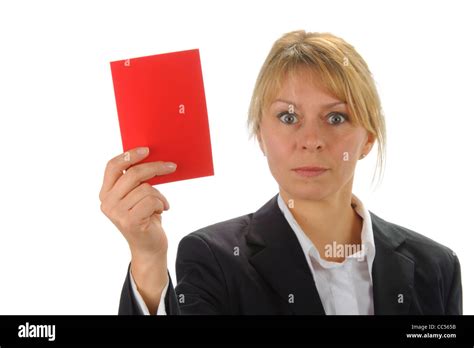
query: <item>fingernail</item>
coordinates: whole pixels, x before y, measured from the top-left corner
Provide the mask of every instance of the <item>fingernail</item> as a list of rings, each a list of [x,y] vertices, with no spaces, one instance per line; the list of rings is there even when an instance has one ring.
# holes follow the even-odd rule
[[[137,149],[137,153],[140,155],[144,155],[148,153],[148,148],[146,147],[142,147]]]
[[[177,165],[175,163],[171,162],[166,162],[165,164],[164,162],[164,166],[167,168],[172,169],[176,169]]]

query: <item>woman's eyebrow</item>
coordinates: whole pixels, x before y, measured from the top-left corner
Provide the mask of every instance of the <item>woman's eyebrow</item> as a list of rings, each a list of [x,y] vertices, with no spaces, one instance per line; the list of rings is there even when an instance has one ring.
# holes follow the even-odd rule
[[[322,107],[325,109],[333,107],[339,105],[345,105],[346,103],[342,101],[336,101],[336,102],[325,104]],[[294,109],[298,109],[298,105],[295,103],[294,102],[282,99],[276,99],[273,103],[279,102],[289,104],[287,105],[292,105],[296,108]]]

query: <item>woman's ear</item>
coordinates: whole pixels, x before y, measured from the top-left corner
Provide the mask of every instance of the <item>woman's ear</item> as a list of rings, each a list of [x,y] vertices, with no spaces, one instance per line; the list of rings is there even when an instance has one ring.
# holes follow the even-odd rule
[[[375,137],[374,134],[370,133],[368,133],[367,140],[363,148],[363,155],[367,156],[371,150],[373,146],[375,141]]]

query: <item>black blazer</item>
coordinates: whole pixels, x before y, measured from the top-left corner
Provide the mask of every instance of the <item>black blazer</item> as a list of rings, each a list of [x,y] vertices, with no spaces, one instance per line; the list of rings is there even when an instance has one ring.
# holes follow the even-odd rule
[[[256,212],[206,227],[185,236],[179,243],[176,264],[177,285],[174,290],[171,278],[165,301],[167,314],[224,314],[247,315],[321,315],[325,314],[312,274],[297,238],[279,208],[276,195]],[[423,315],[440,314],[462,314],[462,291],[459,259],[450,249],[406,228],[387,222],[370,212],[372,221],[376,254],[372,270],[373,281],[374,315],[389,314],[419,314]],[[119,315],[133,315],[142,314],[133,296],[128,271],[120,298]]]

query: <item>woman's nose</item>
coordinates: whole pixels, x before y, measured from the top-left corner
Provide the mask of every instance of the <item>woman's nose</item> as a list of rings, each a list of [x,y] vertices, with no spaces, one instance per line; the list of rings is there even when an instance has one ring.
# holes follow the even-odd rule
[[[314,125],[307,125],[301,129],[300,147],[304,150],[313,151],[321,150],[324,146],[324,140],[321,132],[318,127]]]

